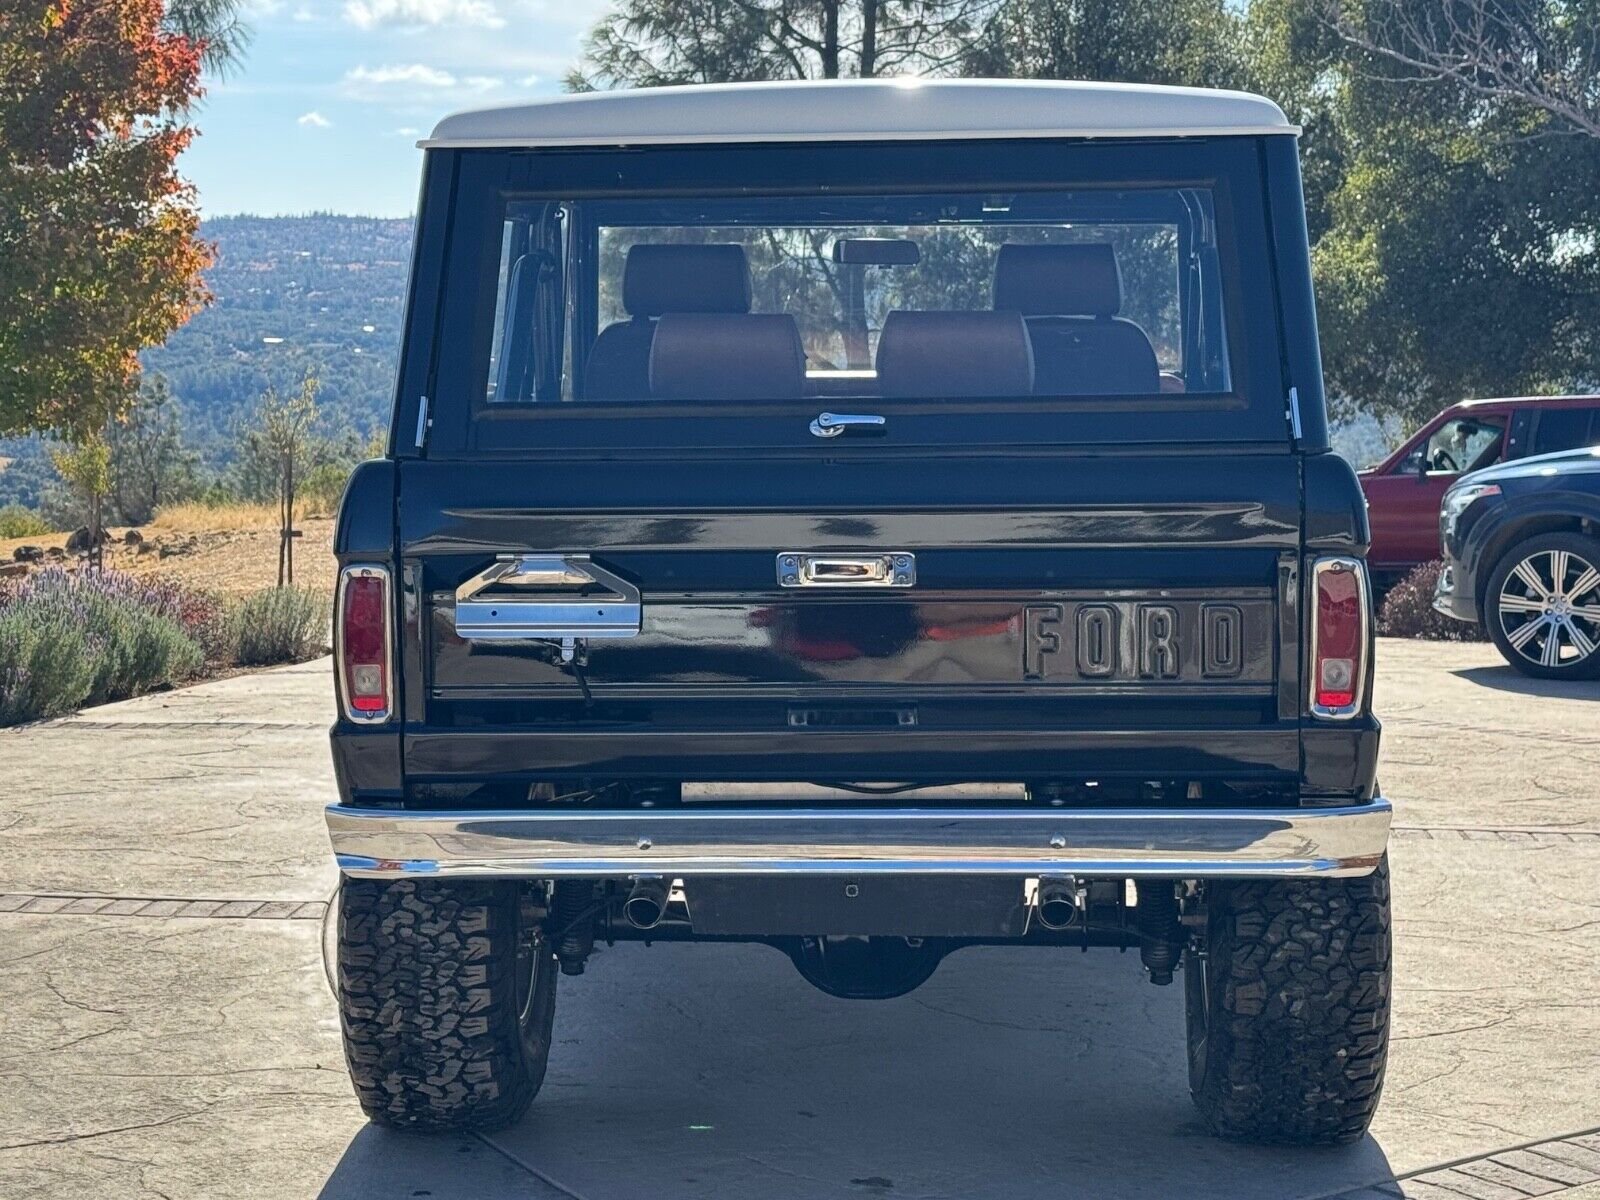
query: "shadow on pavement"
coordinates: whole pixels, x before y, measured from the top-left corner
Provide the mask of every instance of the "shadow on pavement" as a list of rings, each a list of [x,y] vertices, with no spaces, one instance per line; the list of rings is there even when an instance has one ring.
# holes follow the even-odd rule
[[[502,1197],[529,1200],[563,1196],[557,1189],[543,1189],[530,1173],[472,1135],[425,1136],[399,1133],[367,1125],[352,1140],[319,1194],[320,1200],[399,1200],[416,1197],[431,1200],[497,1200]]]
[[[1452,674],[1471,683],[1509,693],[1552,698],[1600,701],[1600,680],[1545,680],[1524,676],[1509,666],[1498,667],[1474,667],[1455,670]]]
[[[1323,1197],[1394,1180],[1385,1155],[1374,1139],[1335,1150],[1296,1151],[1225,1144],[1206,1135],[1187,1097],[1181,985],[1157,989],[1143,981],[1136,955],[985,949],[958,952],[917,992],[894,1001],[842,1002],[809,989],[785,958],[760,946],[627,946],[596,954],[584,976],[560,979],[555,1048],[544,1090],[523,1122],[489,1137],[502,1158],[474,1139],[409,1139],[369,1129],[356,1137],[322,1193],[322,1200],[380,1196],[582,1196],[589,1200],[724,1197],[807,1200],[829,1197],[986,1197],[1271,1198]]]

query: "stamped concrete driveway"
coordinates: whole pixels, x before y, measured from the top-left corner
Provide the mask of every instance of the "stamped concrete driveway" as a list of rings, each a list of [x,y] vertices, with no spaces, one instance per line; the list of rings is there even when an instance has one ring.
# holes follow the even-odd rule
[[[333,795],[323,732],[331,708],[325,661],[134,701],[0,735],[0,964],[0,1198],[83,1198],[650,1197],[1308,1197],[1508,1200],[1527,1195],[1600,1198],[1600,726],[1600,685],[1554,686],[1523,681],[1485,647],[1384,643],[1376,702],[1387,722],[1382,781],[1399,809],[1393,852],[1398,970],[1393,1054],[1383,1107],[1371,1138],[1349,1149],[1299,1155],[1220,1144],[1202,1135],[1185,1096],[1180,988],[1144,984],[1134,956],[969,950],[951,957],[927,986],[900,1001],[850,1004],[811,991],[779,954],[757,947],[626,946],[598,954],[584,977],[563,979],[550,1077],[534,1109],[518,1127],[487,1137],[404,1138],[364,1127],[346,1081],[321,955],[322,921],[333,885],[319,811]]]

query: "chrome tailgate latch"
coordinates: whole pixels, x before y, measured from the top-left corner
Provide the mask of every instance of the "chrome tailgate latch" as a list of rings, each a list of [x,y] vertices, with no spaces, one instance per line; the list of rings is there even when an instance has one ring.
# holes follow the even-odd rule
[[[531,640],[558,642],[563,663],[574,661],[578,641],[599,638],[624,638],[638,635],[642,627],[642,601],[638,587],[594,563],[588,555],[501,554],[493,565],[459,585],[455,595],[455,625],[457,636],[465,640],[492,641]]]
[[[859,555],[814,554],[790,551],[777,555],[777,575],[780,586],[786,588],[815,587],[851,587],[908,588],[914,586],[916,579],[916,556],[909,552]]]

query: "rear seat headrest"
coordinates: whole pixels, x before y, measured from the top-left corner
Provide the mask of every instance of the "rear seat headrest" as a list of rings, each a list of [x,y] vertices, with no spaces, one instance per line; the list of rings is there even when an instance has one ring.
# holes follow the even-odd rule
[[[750,272],[744,248],[736,244],[713,244],[695,245],[646,243],[629,246],[623,272],[623,308],[635,318],[657,317],[665,313],[747,313],[751,304]]]
[[[1025,316],[1116,316],[1122,304],[1120,276],[1114,247],[1108,243],[1087,243],[1052,245],[1008,243],[1000,247],[996,264],[993,297],[993,309],[1020,313]]]
[[[805,389],[805,354],[795,318],[785,314],[690,314],[671,312],[663,315],[657,323],[649,363],[650,393],[655,398],[685,400],[799,399]]]
[[[1028,333],[1022,316],[1017,312],[893,311],[887,315],[879,338],[876,360],[879,390],[888,397],[1024,396],[1032,393],[1034,366]]]

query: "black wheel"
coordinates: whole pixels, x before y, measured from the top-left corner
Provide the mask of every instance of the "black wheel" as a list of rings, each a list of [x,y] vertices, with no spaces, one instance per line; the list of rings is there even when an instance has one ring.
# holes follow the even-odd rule
[[[1512,666],[1528,676],[1553,679],[1586,679],[1600,676],[1600,540],[1571,533],[1537,535],[1514,546],[1498,561],[1485,590],[1483,605],[1484,623],[1497,648]]]
[[[1340,1144],[1361,1138],[1377,1108],[1386,1063],[1391,980],[1389,879],[1386,861],[1365,877],[1314,880],[1213,882],[1205,885],[1205,935],[1185,953],[1186,1017],[1191,1095],[1207,1124],[1218,1136],[1247,1141],[1301,1145]]]
[[[556,963],[541,927],[522,918],[520,886],[501,882],[390,881],[345,879],[339,897],[338,986],[346,1059],[358,1098],[369,1119],[387,1126],[423,1130],[496,1128],[521,1117],[543,1081],[550,1047],[555,997]]]

